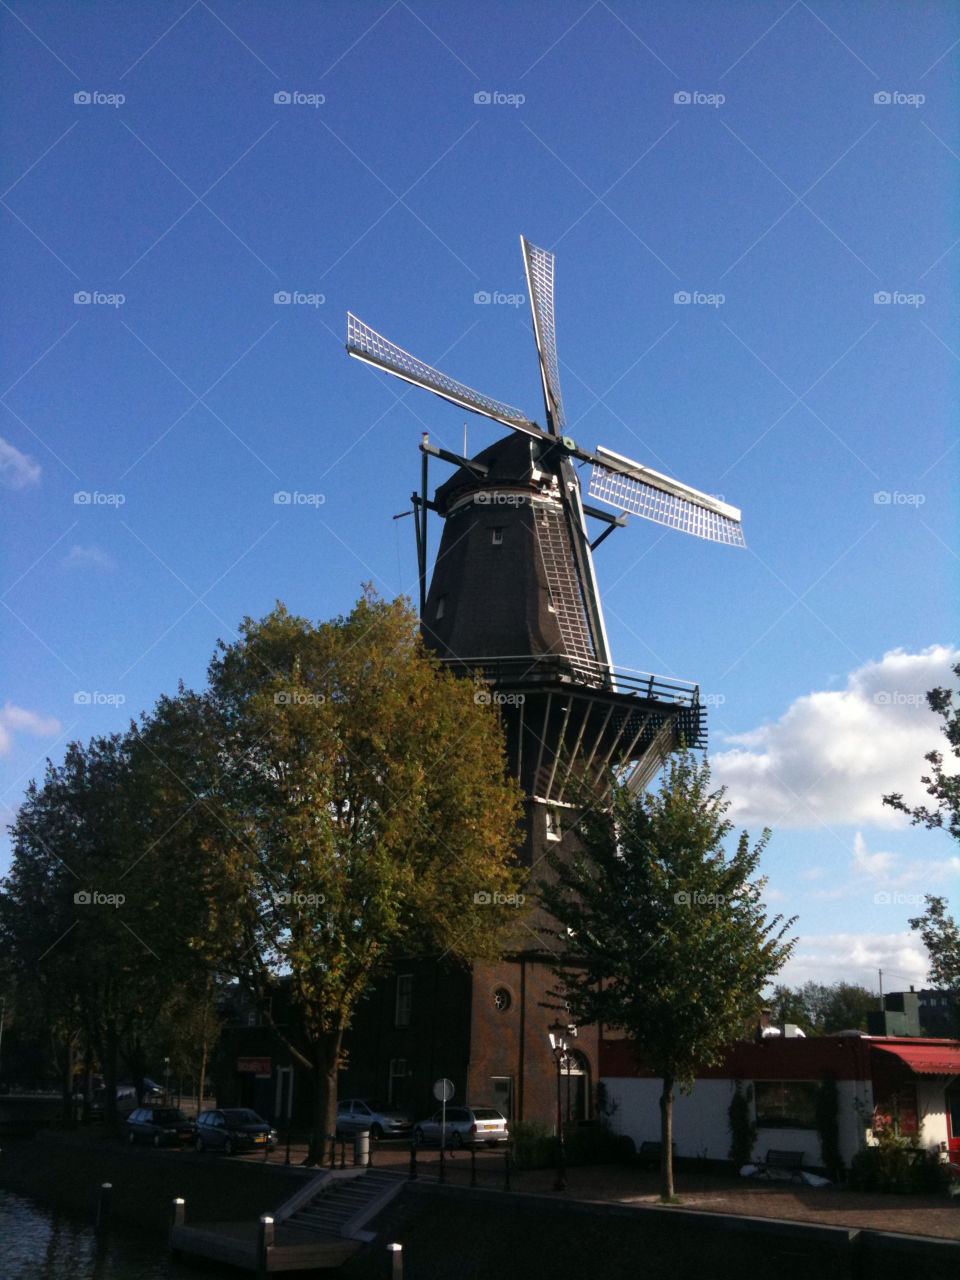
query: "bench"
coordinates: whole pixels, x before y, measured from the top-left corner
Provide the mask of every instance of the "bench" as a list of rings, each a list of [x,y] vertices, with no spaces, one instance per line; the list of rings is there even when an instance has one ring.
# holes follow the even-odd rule
[[[781,1171],[790,1175],[791,1179],[802,1179],[804,1153],[800,1151],[769,1149],[764,1160],[758,1163],[757,1173],[762,1176],[768,1176],[771,1170]]]

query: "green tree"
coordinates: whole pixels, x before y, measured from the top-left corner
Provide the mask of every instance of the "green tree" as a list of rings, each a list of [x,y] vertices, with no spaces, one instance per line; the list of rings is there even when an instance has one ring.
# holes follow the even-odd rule
[[[142,755],[136,731],[69,745],[62,766],[48,762],[43,784],[31,783],[12,828],[14,858],[0,895],[0,934],[18,974],[35,986],[41,1008],[52,1026],[62,1028],[62,1068],[66,1090],[78,1044],[96,1055],[104,1074],[108,1124],[116,1121],[115,1094],[121,1055],[142,1086],[145,1042],[166,1001],[196,971],[197,957],[190,951],[190,939],[200,931],[206,909],[200,894],[191,891],[194,864],[188,860],[172,865],[163,857],[160,844],[171,815],[158,805],[150,780],[154,774]]]
[[[928,793],[936,803],[933,808],[923,805],[911,807],[904,802],[902,794],[892,793],[883,797],[883,803],[910,816],[913,825],[921,824],[931,829],[938,828],[947,830],[954,839],[960,840],[960,774],[944,773],[942,752],[934,749],[924,757],[931,766],[930,774],[920,777]],[[955,700],[958,695],[946,687],[939,686],[926,693],[928,705],[942,720],[941,730],[948,742],[950,752],[960,760],[960,707]],[[960,683],[960,662],[951,669]]]
[[[760,896],[767,881],[756,873],[768,832],[753,847],[743,831],[732,854],[725,853],[724,841],[732,829],[723,792],[709,790],[709,767],[683,752],[671,760],[658,792],[639,799],[615,784],[609,808],[585,807],[577,827],[582,852],[566,859],[554,854],[549,858],[556,880],[539,884],[542,902],[559,924],[557,935],[563,950],[555,968],[560,984],[556,994],[568,1002],[573,1022],[622,1029],[661,1078],[661,1195],[673,1199],[672,1118],[675,1085],[689,1091],[699,1068],[715,1063],[762,1006],[761,989],[786,961],[794,944],[784,938],[794,920],[768,919]]]
[[[935,986],[953,993],[952,1007],[958,1035],[960,1033],[960,929],[947,910],[946,899],[935,895],[925,895],[925,914],[910,919],[911,928],[919,932],[930,957],[930,980]],[[883,803],[910,816],[912,824],[946,831],[956,840],[960,840],[960,774],[949,774],[944,771],[943,753],[935,749],[924,757],[931,766],[930,773],[920,778],[935,806],[908,806],[899,792],[883,796]],[[953,756],[960,760],[960,707],[957,700],[959,694],[941,685],[926,693],[929,708],[942,719],[941,728]],[[951,668],[960,685],[960,662]]]
[[[269,994],[279,974],[288,975],[297,1018],[273,1029],[313,1081],[314,1107],[309,1161],[321,1160],[326,1135],[333,1132],[342,1038],[362,997],[400,955],[443,954],[465,961],[499,955],[517,912],[474,904],[478,891],[515,894],[521,882],[514,858],[520,834],[520,796],[507,780],[502,735],[495,712],[478,702],[472,682],[454,679],[424,649],[407,602],[384,603],[368,593],[348,616],[316,626],[279,606],[262,621],[244,620],[237,642],[221,646],[209,669],[209,688],[201,699],[185,693],[162,709],[166,747],[157,749],[188,813],[173,840],[188,838],[206,849],[216,915],[204,946],[222,971],[238,976],[271,1022]],[[187,760],[182,725],[200,717],[205,749]]]

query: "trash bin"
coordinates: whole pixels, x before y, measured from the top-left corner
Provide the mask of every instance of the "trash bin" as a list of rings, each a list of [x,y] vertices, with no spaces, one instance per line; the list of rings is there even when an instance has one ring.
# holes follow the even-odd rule
[[[356,1133],[354,1144],[354,1166],[365,1167],[369,1165],[370,1143],[370,1135],[369,1130],[361,1130]]]

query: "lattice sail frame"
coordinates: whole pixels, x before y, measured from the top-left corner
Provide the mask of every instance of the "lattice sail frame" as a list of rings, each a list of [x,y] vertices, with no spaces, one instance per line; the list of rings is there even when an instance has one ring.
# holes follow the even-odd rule
[[[741,514],[739,510],[630,461],[605,450],[597,450],[611,459],[612,469],[593,464],[588,490],[590,495],[622,510],[706,540],[741,547],[746,545],[740,522]],[[621,470],[618,463],[631,468]]]
[[[566,421],[560,386],[556,333],[554,295],[555,257],[552,253],[536,246],[521,237],[525,267],[536,333],[538,350],[541,354],[541,372],[544,385],[545,399],[553,420],[554,434],[562,436]]]
[[[458,406],[481,414],[510,427],[540,435],[540,431],[520,410],[485,395],[461,383],[415,357],[387,339],[348,311],[348,332],[347,347],[349,354],[392,373],[412,384],[426,389]]]

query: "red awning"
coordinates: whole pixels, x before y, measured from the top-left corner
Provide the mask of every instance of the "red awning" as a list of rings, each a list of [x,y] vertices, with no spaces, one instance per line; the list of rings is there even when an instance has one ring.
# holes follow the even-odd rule
[[[960,1043],[944,1044],[921,1043],[911,1045],[899,1044],[895,1046],[891,1045],[874,1044],[872,1047],[879,1052],[897,1057],[916,1075],[946,1077],[960,1076]]]

